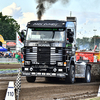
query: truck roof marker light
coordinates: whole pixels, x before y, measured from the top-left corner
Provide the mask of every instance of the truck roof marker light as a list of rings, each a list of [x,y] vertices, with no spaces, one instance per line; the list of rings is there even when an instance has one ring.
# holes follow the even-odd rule
[[[65,23],[62,23],[62,25],[65,25]]]

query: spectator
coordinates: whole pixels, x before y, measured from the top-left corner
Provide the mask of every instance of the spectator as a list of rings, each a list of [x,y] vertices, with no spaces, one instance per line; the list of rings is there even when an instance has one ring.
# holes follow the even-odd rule
[[[5,53],[3,51],[2,56],[3,58],[5,54]]]
[[[23,52],[21,52],[21,62],[23,62]]]
[[[6,52],[5,58],[9,58],[9,54],[7,53]]]
[[[0,58],[2,58],[3,54],[4,53],[0,52]]]
[[[21,62],[20,52],[15,54],[15,58],[18,59],[18,62]]]
[[[12,58],[13,56],[12,52],[10,50],[9,55],[9,57]]]
[[[21,52],[18,52],[18,56],[19,54],[18,58],[18,62],[21,62]]]
[[[16,53],[15,56],[16,59],[18,59],[18,53]]]
[[[13,53],[13,58],[15,58],[15,54],[17,53]]]

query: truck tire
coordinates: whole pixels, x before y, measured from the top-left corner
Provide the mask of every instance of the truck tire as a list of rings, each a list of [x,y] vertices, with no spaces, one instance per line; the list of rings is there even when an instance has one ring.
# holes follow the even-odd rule
[[[85,77],[84,82],[88,83],[91,82],[91,71],[90,66],[87,66],[86,69],[85,73]]]
[[[73,84],[75,80],[75,65],[70,65],[70,71],[68,72],[68,76],[66,77],[65,82],[68,83]]]
[[[35,82],[36,78],[35,76],[26,76],[27,83],[28,82]]]

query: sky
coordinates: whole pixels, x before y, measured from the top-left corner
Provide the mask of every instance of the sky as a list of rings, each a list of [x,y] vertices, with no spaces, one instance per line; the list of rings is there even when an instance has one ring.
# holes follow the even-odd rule
[[[71,11],[71,16],[76,17],[77,17],[77,38],[87,37],[91,37],[95,35],[99,35],[100,37],[100,0],[66,0],[70,2],[62,2],[65,0],[58,0],[57,2],[49,6],[49,4],[47,3],[45,3],[45,6],[48,8],[45,12],[42,17],[42,20],[48,19],[59,20],[66,20],[66,17],[69,16]],[[0,0],[0,12],[4,13],[2,14],[4,15],[8,15],[15,19],[20,25],[20,30],[25,29],[26,29],[27,22],[31,21],[32,20],[37,20],[37,10],[36,8],[38,4],[37,4],[36,0]]]

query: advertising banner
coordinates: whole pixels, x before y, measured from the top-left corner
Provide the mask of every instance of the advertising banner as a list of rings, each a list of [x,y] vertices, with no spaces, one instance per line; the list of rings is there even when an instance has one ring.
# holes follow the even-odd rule
[[[0,40],[3,44],[4,41],[3,37],[4,36],[0,35]]]
[[[21,39],[18,33],[16,33],[16,51],[21,51],[21,48],[25,47],[24,46],[24,45],[21,41]]]
[[[16,40],[6,40],[6,48],[16,48]]]

